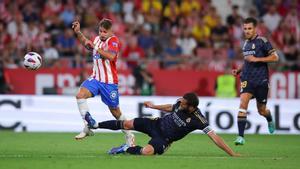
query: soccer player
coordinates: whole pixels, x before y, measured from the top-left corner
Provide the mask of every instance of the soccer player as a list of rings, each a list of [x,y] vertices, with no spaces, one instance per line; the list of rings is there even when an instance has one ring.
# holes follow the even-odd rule
[[[118,38],[113,34],[112,29],[112,24],[111,20],[107,19],[102,19],[99,24],[99,35],[92,40],[87,39],[80,30],[80,23],[76,21],[72,23],[72,28],[77,36],[79,40],[87,49],[92,50],[93,54],[92,56],[94,64],[93,67],[93,72],[90,78],[84,81],[81,85],[79,91],[76,96],[78,107],[84,123],[84,128],[82,132],[75,137],[75,139],[82,139],[88,136],[94,135],[93,133],[87,126],[85,119],[85,117],[90,115],[87,103],[87,99],[95,96],[100,95],[103,103],[107,105],[110,111],[115,118],[119,120],[126,120],[125,116],[121,112],[119,106],[118,79],[116,67],[116,63],[119,53],[120,48],[120,44]],[[125,135],[126,143],[130,146],[134,145],[134,135],[129,131],[124,131]]]
[[[251,98],[256,98],[257,108],[259,114],[265,117],[268,123],[269,133],[274,133],[275,128],[270,111],[266,106],[269,87],[269,78],[268,63],[278,61],[278,56],[275,50],[270,43],[265,37],[260,36],[256,34],[256,27],[257,23],[256,19],[252,18],[247,18],[244,20],[243,27],[244,35],[246,39],[242,49],[243,50],[244,60],[245,60],[243,65],[237,69],[233,69],[232,72],[235,76],[241,73],[241,86],[240,103],[238,115],[238,130],[239,134],[235,141],[235,145],[245,145],[244,133],[247,117],[247,112],[248,104]]]
[[[198,107],[199,101],[197,95],[193,93],[186,93],[182,98],[178,99],[174,105],[170,104],[160,105],[155,105],[151,102],[144,102],[144,105],[149,108],[155,109],[170,113],[161,118],[149,119],[151,118],[136,118],[132,120],[114,120],[101,122],[97,124],[91,117],[87,117],[88,126],[91,128],[96,128],[116,130],[122,129],[129,130],[134,130],[142,132],[149,135],[151,139],[145,147],[138,146],[134,146],[130,147],[125,144],[119,147],[113,148],[109,151],[109,154],[117,154],[126,152],[130,154],[141,155],[146,155],[163,154],[170,146],[174,142],[181,139],[191,132],[195,130],[199,129],[206,133],[216,145],[222,149],[231,156],[239,156],[239,154],[235,153],[210,127],[205,117],[201,113]]]

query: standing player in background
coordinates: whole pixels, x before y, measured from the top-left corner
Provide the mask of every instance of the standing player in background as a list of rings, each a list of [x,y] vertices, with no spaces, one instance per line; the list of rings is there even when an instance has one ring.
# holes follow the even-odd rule
[[[252,18],[248,18],[244,20],[243,26],[244,34],[246,40],[243,46],[243,53],[245,61],[243,65],[237,69],[231,70],[234,75],[241,73],[241,84],[240,105],[238,115],[238,128],[239,132],[238,136],[235,141],[235,145],[242,145],[245,143],[244,134],[247,118],[247,110],[249,102],[251,98],[256,98],[257,108],[259,114],[265,117],[268,123],[268,127],[270,134],[274,133],[275,128],[270,111],[266,106],[267,102],[268,93],[269,87],[269,78],[268,63],[278,61],[278,56],[275,50],[267,39],[256,34],[256,27],[257,23],[256,19]]]
[[[99,24],[99,35],[92,40],[87,39],[80,30],[80,23],[77,21],[73,22],[72,27],[79,40],[87,49],[92,50],[93,54],[93,72],[90,78],[84,81],[81,85],[79,91],[76,96],[78,106],[79,110],[84,122],[84,128],[82,132],[76,136],[75,135],[75,139],[82,139],[88,136],[94,135],[93,133],[88,127],[86,122],[87,118],[91,117],[89,111],[87,103],[87,99],[95,96],[100,95],[103,103],[107,105],[110,111],[115,118],[119,120],[126,120],[125,116],[121,112],[119,106],[118,79],[116,67],[116,63],[119,53],[120,48],[120,44],[118,38],[113,34],[112,29],[112,24],[111,20],[107,19],[102,19]],[[126,144],[130,146],[134,146],[134,135],[129,131],[123,131],[126,135]]]

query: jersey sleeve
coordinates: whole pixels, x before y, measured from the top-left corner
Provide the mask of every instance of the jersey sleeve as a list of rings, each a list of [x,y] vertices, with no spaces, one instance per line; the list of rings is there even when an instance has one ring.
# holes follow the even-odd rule
[[[272,46],[270,42],[266,39],[264,40],[263,40],[262,44],[263,42],[263,50],[265,51],[266,55],[267,56],[274,52],[275,50]]]
[[[198,110],[196,113],[195,111],[196,120],[196,124],[195,122],[196,128],[201,130],[205,133],[209,131],[205,131],[209,129],[206,128],[210,125],[209,124],[207,120]]]
[[[120,45],[119,40],[115,37],[111,37],[113,38],[109,39],[108,44],[108,51],[115,54],[116,55],[118,54],[120,49]]]

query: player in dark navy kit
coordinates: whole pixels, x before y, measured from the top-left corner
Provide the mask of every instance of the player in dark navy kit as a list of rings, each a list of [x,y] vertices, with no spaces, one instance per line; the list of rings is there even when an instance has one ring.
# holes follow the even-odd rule
[[[166,112],[170,112],[161,118],[149,119],[151,118],[136,118],[132,120],[114,120],[101,122],[97,124],[90,116],[86,120],[90,128],[98,128],[116,130],[122,129],[129,130],[134,130],[142,132],[149,135],[151,139],[146,146],[142,147],[140,146],[136,146],[130,147],[126,144],[119,146],[121,147],[112,148],[109,152],[109,154],[117,154],[126,152],[130,154],[141,155],[146,155],[163,154],[170,146],[174,142],[181,139],[191,132],[198,129],[201,130],[209,136],[213,140],[216,145],[222,149],[231,156],[239,156],[239,154],[235,153],[210,127],[205,117],[201,113],[197,106],[198,106],[199,102],[197,95],[193,93],[186,93],[183,97],[179,99],[174,105],[170,104],[162,105],[155,105],[150,102],[144,102],[144,105],[149,108],[160,110]]]
[[[256,34],[256,27],[257,23],[256,19],[252,18],[248,18],[244,20],[243,26],[244,34],[246,39],[243,46],[244,64],[239,68],[232,71],[235,76],[241,73],[240,80],[241,78],[241,84],[240,105],[238,115],[238,126],[239,134],[235,141],[235,145],[242,145],[245,143],[244,134],[247,118],[247,112],[248,104],[251,98],[256,98],[257,107],[259,114],[265,117],[268,123],[268,128],[270,133],[274,133],[275,129],[274,123],[269,109],[266,108],[269,86],[269,78],[268,63],[278,61],[278,56],[275,50],[270,43],[265,37],[260,36]]]

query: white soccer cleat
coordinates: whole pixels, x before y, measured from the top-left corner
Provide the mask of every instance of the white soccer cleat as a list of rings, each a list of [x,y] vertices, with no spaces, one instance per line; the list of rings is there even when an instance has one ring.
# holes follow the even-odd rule
[[[135,138],[134,134],[130,133],[129,133],[125,134],[125,136],[126,144],[130,147],[136,146],[135,145]]]
[[[81,132],[77,135],[75,137],[76,140],[80,140],[83,139],[88,136],[93,136],[94,134],[95,133],[91,130],[86,126],[85,126],[82,132]]]

